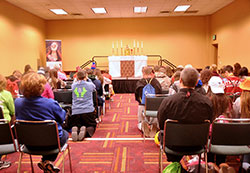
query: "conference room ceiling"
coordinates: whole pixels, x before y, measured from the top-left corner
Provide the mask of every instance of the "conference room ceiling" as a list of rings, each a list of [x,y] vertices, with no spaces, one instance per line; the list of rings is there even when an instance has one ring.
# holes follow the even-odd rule
[[[5,0],[10,3],[23,9],[46,20],[69,19],[84,19],[117,18],[130,18],[153,17],[181,16],[199,16],[208,15],[212,14],[217,11],[229,4],[235,0]],[[186,12],[174,12],[174,9],[179,5],[192,5]],[[147,13],[134,13],[132,9],[136,6],[142,7],[147,6]],[[95,8],[98,7],[104,7],[108,13],[105,14],[95,14],[91,8]],[[49,9],[60,9],[64,9],[64,10],[70,14],[66,15],[57,15],[51,12]]]

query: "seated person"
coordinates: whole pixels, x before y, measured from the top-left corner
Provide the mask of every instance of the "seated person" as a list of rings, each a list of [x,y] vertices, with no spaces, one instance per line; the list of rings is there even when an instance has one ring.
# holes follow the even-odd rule
[[[0,75],[0,117],[1,119],[5,119],[9,121],[13,120],[14,119],[14,115],[15,111],[14,102],[12,96],[12,94],[8,91],[6,89],[7,82],[4,76]],[[1,161],[2,154],[1,156],[0,154],[0,170],[6,168],[10,167],[11,163],[12,162],[5,161]]]
[[[13,120],[14,119],[15,109],[13,98],[11,93],[8,91],[6,89],[7,82],[4,76],[0,75],[0,107],[3,113],[3,118],[9,121]]]
[[[156,133],[157,129],[156,122],[152,118],[152,121],[151,121],[153,125],[149,130],[148,126],[149,127],[145,120],[145,118],[143,115],[143,111],[145,110],[145,106],[142,102],[143,93],[143,89],[149,82],[155,90],[155,94],[160,94],[162,93],[162,89],[160,84],[156,78],[154,76],[153,69],[150,67],[145,67],[142,69],[143,77],[142,79],[141,79],[136,83],[135,96],[136,101],[139,103],[138,108],[138,129],[143,131],[144,135],[147,137],[153,137],[153,133]]]
[[[98,79],[96,75],[94,75],[94,73],[93,69],[86,69],[86,73],[88,74],[88,79],[93,82],[93,83],[95,86],[97,93],[98,106],[103,106],[104,101],[102,97],[103,95],[103,90],[101,81]]]
[[[91,82],[87,82],[87,75],[85,71],[81,70],[77,72],[77,81],[72,84],[72,115],[70,121],[70,126],[73,127],[72,130],[72,140],[75,141],[80,140],[80,141],[84,139],[85,135],[87,136],[85,137],[92,137],[94,133],[96,128],[95,113],[95,109],[93,103],[93,93],[95,90],[95,85]]]
[[[169,88],[171,84],[171,80],[170,79],[166,74],[166,68],[164,68],[163,66],[161,67],[153,69],[155,70],[155,77],[159,82],[161,84],[162,90],[169,90]]]
[[[225,94],[224,89],[225,87],[221,78],[217,76],[212,76],[208,82],[208,86],[209,86],[207,95],[211,101],[212,102],[213,112],[213,120],[215,120],[217,118],[230,118],[231,116],[231,111],[232,105],[229,97]],[[207,154],[208,161],[211,162],[216,162],[217,167],[218,166],[222,163],[225,163],[226,159],[226,156],[224,155],[216,155],[209,152]],[[210,136],[212,132],[212,124],[210,127]],[[226,121],[221,121],[222,123],[226,123]]]
[[[239,97],[242,91],[239,86],[242,81],[239,77],[235,76],[234,77],[233,71],[233,67],[230,65],[228,65],[224,67],[223,71],[225,71],[225,77],[227,78],[223,78],[223,81],[225,85],[225,91],[226,95],[227,95],[233,100],[231,101],[235,101],[235,99]]]
[[[60,89],[65,88],[66,84],[65,82],[58,78],[58,74],[56,69],[51,69],[49,72],[50,77],[49,77],[48,81],[53,91],[55,89]]]
[[[15,101],[16,119],[21,120],[37,121],[52,120],[56,120],[58,127],[58,132],[60,140],[60,145],[63,146],[67,141],[68,137],[68,133],[63,129],[61,125],[65,119],[65,112],[59,105],[55,100],[42,97],[41,95],[44,89],[44,86],[47,82],[44,76],[33,72],[30,72],[23,76],[20,87],[23,94],[25,98],[17,98]],[[39,168],[46,172],[58,172],[61,170],[52,164],[56,159],[58,154],[52,154],[50,155],[43,155],[41,162],[38,163]]]
[[[203,120],[208,120],[212,121],[213,112],[212,108],[212,104],[208,97],[199,93],[194,89],[198,81],[199,74],[197,70],[191,67],[189,67],[184,69],[181,73],[180,78],[180,91],[175,94],[165,98],[162,102],[158,110],[158,115],[157,115],[159,123],[160,129],[164,131],[164,126],[165,120],[170,119],[177,120],[182,123],[201,123],[205,121]],[[168,161],[173,162],[180,162],[183,156],[179,155],[174,155],[166,153]],[[192,147],[186,147],[185,150],[192,150]],[[179,149],[177,146],[171,149]],[[181,151],[185,148],[181,147]]]
[[[44,87],[44,90],[42,94],[41,95],[41,96],[46,98],[50,98],[54,99],[54,94],[51,87],[49,83],[47,82]],[[45,78],[45,74],[44,70],[41,69],[37,71],[37,73],[44,76]]]

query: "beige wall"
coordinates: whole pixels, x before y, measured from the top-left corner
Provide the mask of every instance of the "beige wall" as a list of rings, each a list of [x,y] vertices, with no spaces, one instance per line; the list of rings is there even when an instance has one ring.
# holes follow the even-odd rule
[[[46,21],[8,3],[4,1],[0,1],[0,58],[2,63],[0,63],[0,74],[8,75],[15,69],[23,71],[24,64],[31,64],[34,69],[40,63],[45,66],[45,39],[57,39],[62,40],[63,70],[74,70],[76,66],[80,65],[96,55],[111,55],[112,49],[112,42],[116,42],[122,40],[124,46],[128,44],[133,47],[133,40],[143,41],[144,45],[144,54],[157,54],[161,55],[176,65],[192,63],[196,68],[202,68],[207,65],[214,63],[212,45],[214,43],[218,43],[219,47],[219,57],[218,61],[220,66],[226,64],[231,64],[238,62],[250,68],[249,53],[248,48],[250,44],[250,0],[236,0],[232,4],[224,8],[211,16],[201,17],[179,17],[157,18],[112,19],[76,20],[58,20]],[[212,34],[217,34],[217,41],[212,41]]]
[[[91,58],[96,55],[112,55],[112,42],[119,40],[119,44],[122,39],[124,47],[127,44],[133,47],[133,40],[139,40],[144,42],[144,54],[157,54],[162,56],[177,65],[182,64],[184,65],[190,63],[199,68],[203,68],[205,65],[213,63],[207,54],[208,50],[208,23],[209,21],[207,17],[171,17],[167,18],[121,19],[70,20],[66,20],[46,21],[47,39],[62,39],[63,70],[74,70],[77,65],[80,65]]]
[[[6,2],[2,0],[0,2],[0,63],[0,74],[6,75],[10,75],[15,69],[19,70],[23,73],[24,66],[29,63],[35,70],[37,67],[37,65],[41,57],[44,61],[45,49],[45,45],[44,41],[45,37],[45,21],[29,13]]]
[[[218,62],[219,66],[230,64],[232,65],[236,62],[239,62],[243,66],[250,68],[250,10],[250,0],[234,0],[236,1],[211,16],[211,34],[210,39],[211,43],[210,44],[214,43],[218,43],[218,53],[219,57]],[[212,35],[217,34],[217,41],[211,41]]]

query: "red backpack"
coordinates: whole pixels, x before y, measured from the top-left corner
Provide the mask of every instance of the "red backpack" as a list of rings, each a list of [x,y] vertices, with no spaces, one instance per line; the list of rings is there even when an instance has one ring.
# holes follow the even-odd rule
[[[18,84],[18,80],[12,81],[9,79],[8,78],[7,83],[6,89],[11,92],[13,98],[17,98],[19,93],[19,88],[17,82]]]

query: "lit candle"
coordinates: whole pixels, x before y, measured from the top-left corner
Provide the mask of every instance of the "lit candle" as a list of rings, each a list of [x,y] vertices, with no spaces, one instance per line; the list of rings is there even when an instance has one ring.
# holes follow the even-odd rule
[[[136,45],[136,41],[134,39],[134,49]]]
[[[112,42],[112,47],[114,50],[114,42]]]
[[[118,40],[117,42],[117,49],[118,47]]]
[[[123,47],[122,44],[122,39],[121,42],[121,49]]]
[[[141,48],[143,48],[143,41],[141,41]]]
[[[139,48],[139,41],[137,41],[137,48]]]

